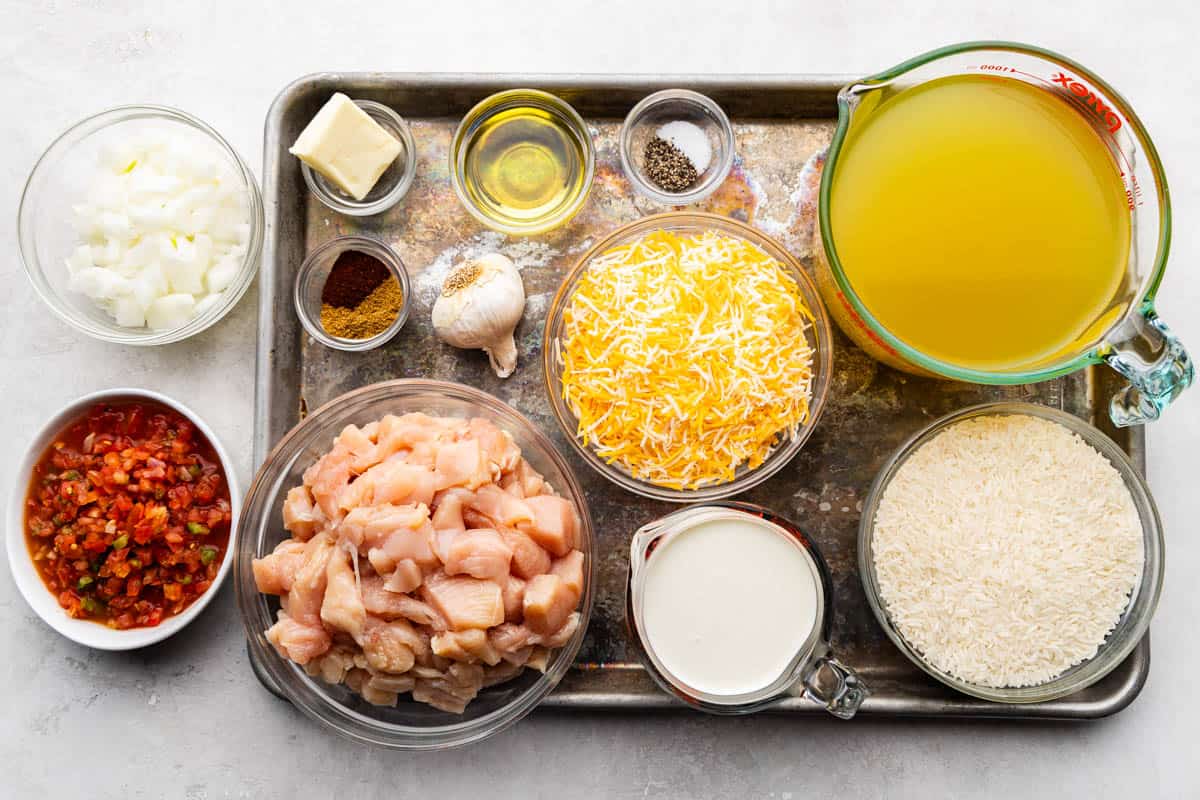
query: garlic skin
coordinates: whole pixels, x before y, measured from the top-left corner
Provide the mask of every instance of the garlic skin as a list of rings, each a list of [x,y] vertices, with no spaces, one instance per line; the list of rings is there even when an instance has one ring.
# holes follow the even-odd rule
[[[432,320],[436,335],[451,346],[467,349],[482,349],[487,353],[493,369],[501,379],[510,376],[517,365],[517,351],[513,333],[523,314],[526,299],[522,279],[513,262],[498,252],[461,263],[450,272],[432,309]]]

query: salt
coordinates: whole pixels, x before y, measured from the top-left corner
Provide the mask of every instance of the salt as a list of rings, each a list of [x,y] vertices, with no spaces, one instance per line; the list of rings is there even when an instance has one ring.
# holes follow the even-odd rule
[[[712,156],[712,148],[706,133],[698,126],[691,122],[683,120],[678,120],[664,124],[658,128],[656,135],[672,144],[684,154],[696,169],[697,173],[703,173],[710,164]]]

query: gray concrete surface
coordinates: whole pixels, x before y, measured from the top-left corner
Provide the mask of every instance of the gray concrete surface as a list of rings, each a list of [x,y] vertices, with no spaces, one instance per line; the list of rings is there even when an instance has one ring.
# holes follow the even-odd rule
[[[1171,177],[1177,223],[1171,269],[1162,293],[1162,313],[1195,348],[1200,348],[1200,152],[1196,147],[1200,12],[1194,3],[1075,3],[853,2],[803,3],[726,2],[468,3],[225,2],[160,4],[2,0],[0,7],[0,292],[0,417],[7,424],[0,482],[6,493],[30,430],[57,406],[86,391],[121,384],[146,386],[185,399],[208,420],[234,452],[243,486],[250,478],[251,387],[256,299],[252,292],[223,324],[186,343],[148,351],[94,343],[60,324],[41,307],[21,271],[15,237],[15,211],[25,174],[48,141],[77,118],[110,105],[147,100],[180,106],[213,123],[257,166],[265,111],[280,86],[304,72],[331,69],[490,71],[871,72],[934,46],[965,39],[1006,38],[1034,42],[1069,54],[1098,71],[1130,98],[1156,140]],[[537,714],[504,735],[465,751],[416,756],[354,746],[325,733],[258,687],[243,658],[241,629],[228,585],[197,624],[168,644],[123,656],[87,651],[60,638],[30,613],[3,571],[0,580],[0,795],[16,798],[530,797],[867,797],[1184,798],[1200,796],[1197,683],[1200,547],[1197,531],[1196,452],[1200,439],[1200,390],[1194,390],[1150,434],[1150,474],[1168,530],[1167,581],[1154,631],[1153,665],[1147,689],[1132,707],[1110,720],[1087,725],[719,719],[690,716],[576,716]]]

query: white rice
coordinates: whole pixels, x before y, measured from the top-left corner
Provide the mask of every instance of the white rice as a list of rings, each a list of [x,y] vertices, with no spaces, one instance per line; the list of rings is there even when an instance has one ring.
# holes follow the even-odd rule
[[[1142,527],[1130,492],[1110,462],[1073,432],[1056,423],[1029,415],[975,417],[953,425],[915,451],[894,475],[877,508],[873,544],[875,569],[883,603],[900,634],[934,666],[968,683],[989,687],[1039,686],[1094,655],[1120,618],[1141,575],[1144,559]]]

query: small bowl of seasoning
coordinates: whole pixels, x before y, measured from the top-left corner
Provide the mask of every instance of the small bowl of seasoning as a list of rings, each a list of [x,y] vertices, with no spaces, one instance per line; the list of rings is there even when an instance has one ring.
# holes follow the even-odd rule
[[[656,202],[678,206],[696,203],[708,197],[724,181],[732,166],[735,149],[734,130],[725,112],[710,98],[690,90],[668,89],[651,94],[636,105],[625,119],[620,136],[620,155],[624,172],[639,193]]]
[[[403,326],[409,314],[411,299],[410,279],[403,262],[390,246],[372,237],[350,235],[332,239],[311,252],[299,270],[294,291],[294,301],[297,313],[304,328],[314,339],[331,348],[354,352],[371,350],[389,341]]]

